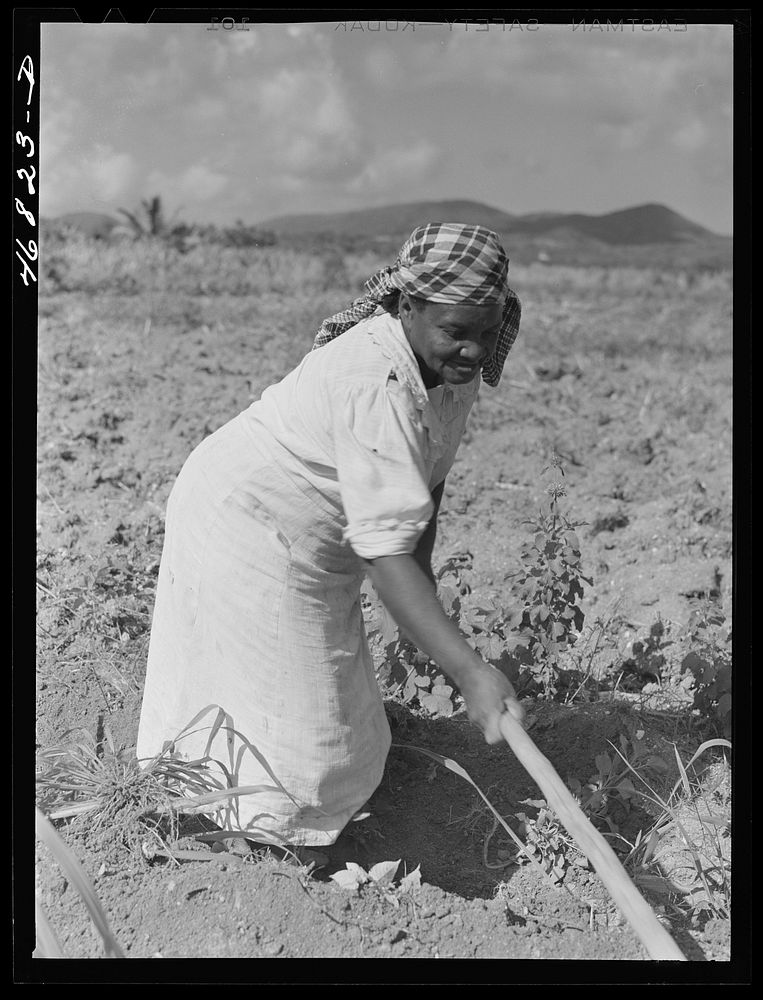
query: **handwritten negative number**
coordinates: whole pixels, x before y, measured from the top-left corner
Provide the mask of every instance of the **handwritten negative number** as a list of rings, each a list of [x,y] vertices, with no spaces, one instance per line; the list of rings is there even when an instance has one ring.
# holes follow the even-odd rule
[[[20,179],[26,179],[29,195],[35,195],[35,189],[33,183],[32,183],[36,175],[36,169],[32,166],[30,166],[31,174],[25,169],[19,169],[16,171],[17,175]]]
[[[29,224],[34,227],[36,225],[34,217],[30,211],[26,209],[21,199],[15,198],[16,211],[20,214],[24,216]]]
[[[34,141],[28,136],[17,130],[15,138],[17,143],[23,147],[28,143],[30,147],[30,150],[27,154],[27,158],[31,158],[34,154],[35,150]]]
[[[26,259],[16,250],[16,255],[23,265],[23,270],[20,275],[26,287],[28,287],[28,282],[27,278],[30,277],[35,283],[37,280],[36,276],[28,264]],[[16,243],[20,246],[22,250],[32,261],[36,261],[38,256],[38,249],[36,243],[30,239],[27,248],[22,244],[20,240],[16,239]]]

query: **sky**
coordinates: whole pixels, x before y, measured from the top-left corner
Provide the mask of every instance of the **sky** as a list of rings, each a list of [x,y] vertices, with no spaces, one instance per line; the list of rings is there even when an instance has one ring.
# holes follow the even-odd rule
[[[159,194],[168,213],[185,222],[255,224],[281,214],[348,210],[416,200],[471,199],[509,212],[564,211],[597,214],[657,201],[715,232],[732,233],[732,25],[685,24],[684,30],[586,25],[454,25],[367,21],[252,25],[211,29],[211,24],[42,24],[41,29],[40,118],[40,213],[47,218],[73,211],[116,212]]]

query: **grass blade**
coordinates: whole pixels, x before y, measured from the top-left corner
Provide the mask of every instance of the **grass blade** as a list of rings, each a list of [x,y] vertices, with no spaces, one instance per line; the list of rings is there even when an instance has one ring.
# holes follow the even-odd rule
[[[698,748],[686,766],[687,771],[694,763],[706,750],[715,746],[721,746],[731,750],[733,745],[727,740],[723,739],[714,739],[705,742]],[[685,772],[681,764],[682,777],[676,783],[669,797],[671,799],[682,782]]]
[[[56,832],[52,825],[40,810],[36,808],[36,834],[44,843],[81,897],[87,908],[92,920],[102,939],[107,957],[124,958],[124,954],[112,932],[105,914],[91,884],[78,860]]]
[[[278,787],[267,785],[252,785],[248,786],[237,786],[229,789],[217,790],[192,798],[175,799],[170,806],[173,810],[182,812],[198,810],[203,808],[208,809],[219,804],[223,804],[232,797],[268,791],[279,791]]]
[[[679,754],[677,747],[674,744],[674,751],[682,782],[687,798],[691,798],[692,793],[690,784],[687,773]]]
[[[556,887],[556,885],[535,857],[492,805],[482,791],[464,769],[453,760],[442,756],[432,751],[409,744],[392,744],[398,748],[414,750],[431,758],[464,779],[477,791],[496,819],[503,827],[520,850],[533,865],[542,877]]]
[[[50,923],[40,900],[36,896],[35,903],[36,933],[36,947],[33,953],[33,957],[47,959],[61,959],[65,957],[62,947]]]

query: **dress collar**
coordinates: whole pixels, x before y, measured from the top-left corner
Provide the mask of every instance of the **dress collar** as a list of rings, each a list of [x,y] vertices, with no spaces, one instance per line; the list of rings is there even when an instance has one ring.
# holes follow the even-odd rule
[[[434,406],[422,379],[417,359],[406,337],[400,320],[385,311],[368,319],[368,333],[391,363],[397,381],[408,389],[418,410],[422,413],[422,422],[428,433],[431,457],[436,459],[444,451],[445,443],[444,431],[437,406]],[[449,393],[453,394],[454,386],[445,383],[434,388],[442,392],[443,401]]]
[[[418,408],[424,411],[430,404],[428,392],[424,384],[416,357],[406,337],[400,320],[386,312],[375,315],[368,320],[368,333],[392,364],[393,370],[398,381],[409,389]]]

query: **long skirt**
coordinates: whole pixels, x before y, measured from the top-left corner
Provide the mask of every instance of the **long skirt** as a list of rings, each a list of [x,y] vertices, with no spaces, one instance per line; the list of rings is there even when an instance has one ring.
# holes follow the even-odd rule
[[[342,538],[342,516],[335,499],[281,463],[273,439],[243,414],[203,441],[187,460],[169,498],[164,546],[159,574],[137,748],[138,758],[149,759],[174,740],[174,752],[185,760],[213,759],[213,771],[226,785],[267,787],[231,798],[225,824],[250,833],[251,839],[315,846],[331,844],[380,783],[390,743],[390,733],[364,629],[360,600],[363,565]]]

